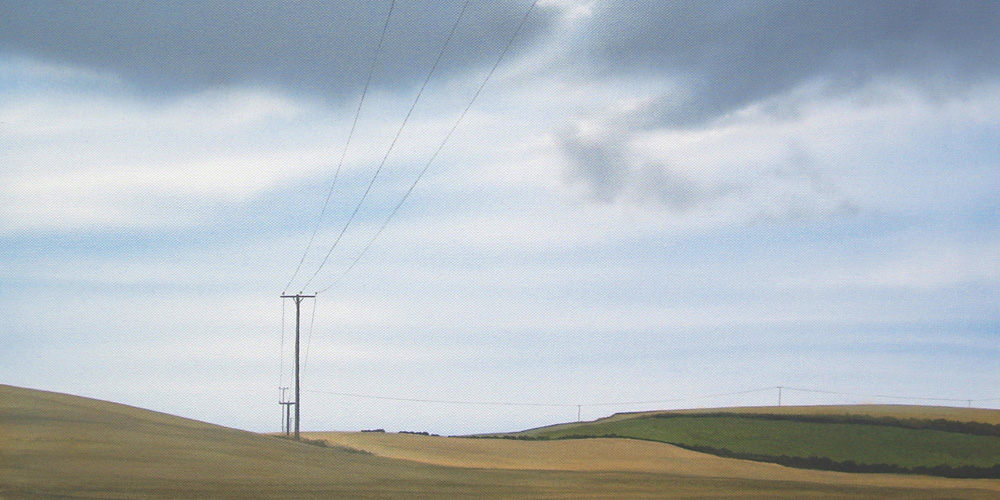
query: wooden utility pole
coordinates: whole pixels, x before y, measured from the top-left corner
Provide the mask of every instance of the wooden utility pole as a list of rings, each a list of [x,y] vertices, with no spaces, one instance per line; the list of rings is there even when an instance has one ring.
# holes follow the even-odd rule
[[[294,403],[295,409],[294,439],[299,441],[300,437],[300,364],[300,304],[304,298],[315,298],[315,295],[305,295],[297,294],[295,295],[282,295],[281,298],[291,298],[295,300],[296,307],[295,350],[295,399]]]
[[[295,402],[288,401],[286,393],[287,387],[280,387],[281,395],[279,403],[282,407],[282,424],[281,431],[285,436],[289,436],[291,431],[291,413],[290,415],[291,407]]]

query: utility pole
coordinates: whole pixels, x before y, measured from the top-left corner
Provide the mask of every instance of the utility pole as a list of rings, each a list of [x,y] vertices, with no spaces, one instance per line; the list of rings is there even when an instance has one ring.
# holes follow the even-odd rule
[[[779,407],[782,406],[782,393],[783,387],[781,386],[779,386],[777,387],[778,391],[778,405]]]
[[[286,391],[290,388],[286,387],[280,387],[281,393],[279,404],[283,407],[282,412],[282,426],[281,431],[285,436],[289,436],[291,428],[290,424],[291,420],[290,410],[294,402],[288,401]]]
[[[297,294],[295,295],[281,295],[281,298],[290,298],[294,299],[296,307],[295,352],[295,402],[294,400],[295,411],[294,440],[300,440],[300,361],[300,304],[304,298],[315,298],[317,295],[305,295]]]

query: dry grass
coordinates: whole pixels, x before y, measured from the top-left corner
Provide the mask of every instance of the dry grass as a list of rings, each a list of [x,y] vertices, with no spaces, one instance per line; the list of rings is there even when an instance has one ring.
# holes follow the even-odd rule
[[[352,441],[349,434],[335,444],[370,450],[376,455],[365,455],[334,448],[320,448],[119,405],[70,396],[0,385],[0,499],[102,498],[111,499],[220,498],[244,499],[353,498],[363,499],[478,498],[600,498],[865,499],[869,498],[990,499],[999,497],[998,481],[964,481],[911,477],[874,477],[803,471],[702,456],[663,445],[608,440],[586,443],[532,443],[450,439],[403,435],[353,435],[366,439],[385,439],[378,450],[375,442]],[[428,458],[448,455],[453,462]]]

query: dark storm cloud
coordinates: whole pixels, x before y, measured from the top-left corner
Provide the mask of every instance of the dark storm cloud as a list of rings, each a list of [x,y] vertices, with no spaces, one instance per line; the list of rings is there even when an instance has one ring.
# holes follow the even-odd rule
[[[928,80],[945,86],[996,73],[1000,65],[1000,1],[800,1],[684,2],[619,0],[599,3],[592,20],[593,40],[585,51],[587,58],[607,70],[622,73],[660,73],[686,79],[694,98],[681,105],[664,106],[658,119],[661,124],[679,126],[696,125],[752,102],[780,93],[806,80],[818,77],[830,78],[840,85],[854,85],[881,73]]]
[[[0,53],[19,55],[115,73],[144,90],[173,92],[195,90],[230,84],[264,84],[314,91],[333,96],[341,95],[364,82],[389,5],[389,1],[355,0],[290,2],[275,0],[245,1],[71,2],[6,0],[0,3]],[[376,84],[386,86],[404,85],[426,73],[463,3],[455,0],[429,0],[414,2],[397,2]],[[455,71],[493,61],[531,2],[518,0],[507,2],[472,2],[441,71]],[[536,10],[522,38],[528,38],[543,31],[548,21],[545,12]]]
[[[646,154],[633,141],[649,130],[692,129],[712,126],[713,120],[753,104],[760,113],[781,118],[796,117],[802,104],[857,91],[880,78],[891,79],[931,95],[946,96],[1000,75],[1000,1],[781,1],[645,1],[611,0],[595,3],[587,29],[573,53],[584,72],[598,78],[612,74],[616,81],[664,78],[679,86],[678,90],[652,96],[641,106],[624,114],[613,107],[586,119],[602,125],[598,134],[584,136],[571,131],[555,135],[567,162],[566,180],[584,186],[592,199],[603,202],[636,200],[654,203],[677,213],[740,204],[740,211],[778,215],[857,213],[857,206],[804,150],[785,158],[718,165],[719,177],[700,179],[686,157],[664,157],[654,152]],[[775,147],[795,151],[794,146],[773,137]],[[727,144],[739,158],[740,141]]]

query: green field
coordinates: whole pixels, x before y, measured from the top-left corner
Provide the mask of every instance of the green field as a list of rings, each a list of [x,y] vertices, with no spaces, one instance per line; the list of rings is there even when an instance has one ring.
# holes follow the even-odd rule
[[[1000,481],[877,474],[848,474],[787,468],[771,464],[721,458],[654,442],[624,439],[521,441],[432,437],[396,434],[344,433],[317,436],[331,441],[328,447],[314,446],[103,401],[0,385],[0,499],[298,499],[330,498],[365,499],[554,499],[627,498],[687,499],[724,498],[746,500],[783,499],[1000,499]]]
[[[802,417],[804,421],[759,414],[720,413],[699,415],[695,414],[665,413],[538,429],[520,434],[529,437],[555,439],[574,437],[614,436],[656,441],[702,450],[723,450],[742,457],[824,457],[836,462],[852,462],[858,464],[891,464],[906,468],[945,466],[956,468],[967,466],[990,468],[1000,463],[1000,436],[919,428],[907,428],[905,424],[917,427],[921,424],[936,425],[930,421],[900,419],[893,421],[831,415],[830,421],[824,422],[820,416]],[[943,421],[936,421],[938,427],[948,427]],[[986,431],[992,430],[993,425],[985,425]],[[836,422],[839,417],[847,422]]]

